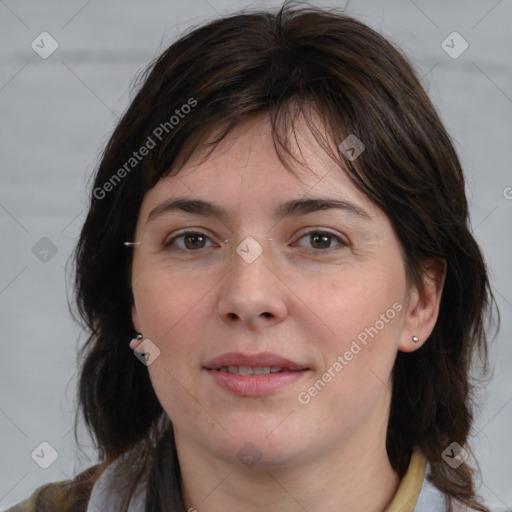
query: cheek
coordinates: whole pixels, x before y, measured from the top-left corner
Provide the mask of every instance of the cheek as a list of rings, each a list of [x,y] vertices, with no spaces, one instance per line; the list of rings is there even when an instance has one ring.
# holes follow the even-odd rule
[[[165,272],[160,269],[139,269],[134,266],[132,282],[136,308],[140,319],[141,328],[145,337],[153,337],[157,341],[165,345],[173,339],[173,335],[182,330],[184,325],[190,322],[198,323],[197,317],[208,313],[204,307],[208,302],[207,292],[215,286],[215,281],[204,276],[200,278],[186,277],[175,272]]]
[[[376,408],[384,414],[391,387],[389,379],[397,352],[396,346],[402,318],[389,303],[382,308],[374,304],[370,307],[362,302],[352,301],[345,311],[349,316],[339,321],[336,335],[324,340],[321,349],[323,367],[318,369],[310,381],[300,390],[303,394],[298,398],[301,404],[308,402],[303,411],[308,418],[328,417],[329,423],[339,425],[339,431],[349,433],[358,428],[372,415]],[[380,319],[380,315],[385,313],[388,323]]]
[[[330,328],[334,339],[339,339],[342,344],[355,339],[360,335],[363,343],[365,336],[370,336],[369,331],[376,336],[376,331],[384,333],[393,330],[400,322],[401,316],[399,312],[403,310],[404,290],[405,282],[399,273],[386,272],[378,273],[364,267],[357,272],[347,272],[324,289],[326,293],[319,293],[317,288],[311,286],[306,296],[314,297],[313,304],[320,316]]]
[[[206,313],[199,289],[194,291],[183,283],[177,282],[169,283],[160,276],[155,276],[148,272],[140,275],[133,281],[134,295],[143,335],[154,343],[159,349],[159,357],[147,367],[153,388],[160,402],[171,419],[187,415],[195,418],[198,409],[187,399],[187,390],[193,391],[190,368],[196,365],[199,351],[197,327],[204,324],[197,315]]]
[[[148,369],[153,389],[163,409],[172,422],[183,430],[188,432],[197,423],[205,423],[211,420],[205,415],[203,410],[198,404],[192,382],[187,379],[187,373],[180,370],[180,365],[173,365],[169,364],[169,358],[162,352],[161,357],[156,360]]]
[[[399,272],[372,274],[369,270],[357,274],[345,273],[344,278],[330,287],[321,313],[321,317],[330,328],[330,335],[321,337],[319,349],[324,367],[320,372],[334,373],[332,389],[346,396],[361,396],[362,391],[387,382],[396,355],[400,333],[403,325],[403,313],[405,309],[403,304],[405,281]]]
[[[141,269],[134,265],[132,284],[136,307],[142,334],[157,346],[160,351],[159,356],[148,368],[154,390],[169,416],[186,414],[195,416],[198,408],[187,400],[187,390],[192,391],[194,386],[191,369],[199,364],[198,356],[204,339],[204,326],[208,317],[212,316],[211,303],[207,291],[213,287],[207,279],[193,279],[181,277],[175,273],[163,272],[159,269]]]

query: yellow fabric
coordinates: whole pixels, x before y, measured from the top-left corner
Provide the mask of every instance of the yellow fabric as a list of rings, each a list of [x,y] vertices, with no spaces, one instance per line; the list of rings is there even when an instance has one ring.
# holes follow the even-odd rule
[[[413,512],[419,495],[421,490],[425,472],[426,460],[424,456],[417,452],[413,452],[408,469],[401,481],[398,489],[392,502],[386,510],[386,512]]]

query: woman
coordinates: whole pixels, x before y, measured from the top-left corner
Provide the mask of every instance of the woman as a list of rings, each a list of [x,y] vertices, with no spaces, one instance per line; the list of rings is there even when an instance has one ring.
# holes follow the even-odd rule
[[[487,510],[476,497],[467,441],[472,422],[470,366],[478,355],[485,369],[487,338],[485,324],[494,303],[482,254],[470,231],[462,170],[447,133],[409,64],[397,49],[367,26],[338,12],[286,5],[276,15],[267,12],[229,16],[195,29],[168,48],[147,70],[140,90],[109,141],[95,178],[89,211],[76,251],[76,286],[79,311],[90,336],[83,352],[79,392],[81,410],[98,447],[101,462],[70,481],[46,485],[13,510],[236,511],[259,510],[396,511]]]

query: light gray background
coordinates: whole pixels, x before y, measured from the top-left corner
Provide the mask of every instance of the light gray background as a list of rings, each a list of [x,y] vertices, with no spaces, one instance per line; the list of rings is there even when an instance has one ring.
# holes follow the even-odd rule
[[[1,387],[0,392],[0,456],[2,462],[0,480],[0,507],[6,507],[28,496],[36,487],[46,482],[65,479],[92,463],[88,437],[81,436],[84,454],[78,454],[72,432],[76,378],[75,354],[81,332],[68,314],[65,266],[84,219],[87,181],[96,166],[99,152],[129,101],[129,85],[137,72],[189,27],[245,7],[272,7],[278,1],[251,3],[241,0],[133,1],[26,1],[0,0],[0,27],[2,71],[0,78],[1,137],[0,242]],[[510,69],[512,3],[508,0],[462,1],[352,0],[346,12],[377,29],[403,48],[419,73],[456,144],[466,172],[474,233],[485,253],[493,278],[493,285],[502,314],[502,328],[490,351],[495,375],[482,398],[482,407],[476,418],[473,445],[482,468],[481,493],[496,510],[512,509],[511,463],[512,381],[509,370],[512,359],[512,274],[511,270],[512,186],[510,146],[512,142],[512,83]],[[48,31],[60,46],[48,59],[41,59],[30,46],[42,31]],[[51,444],[60,455],[48,469],[41,469],[30,456],[43,440]],[[470,46],[457,60],[449,57],[440,44],[453,31],[458,31]],[[42,237],[48,237],[58,250],[45,264],[31,250]],[[339,2],[312,2],[316,5],[344,6]]]

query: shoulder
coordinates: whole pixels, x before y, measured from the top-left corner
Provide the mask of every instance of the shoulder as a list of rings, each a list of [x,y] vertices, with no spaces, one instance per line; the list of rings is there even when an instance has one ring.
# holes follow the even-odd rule
[[[30,497],[6,510],[6,512],[85,512],[93,486],[100,473],[100,466],[96,465],[91,467],[79,474],[73,479],[45,484],[35,490]]]

